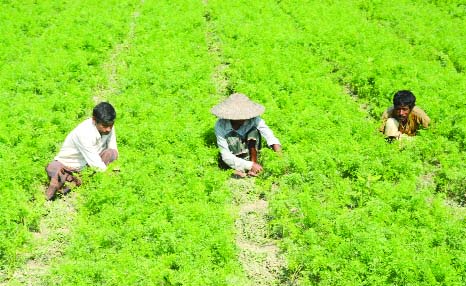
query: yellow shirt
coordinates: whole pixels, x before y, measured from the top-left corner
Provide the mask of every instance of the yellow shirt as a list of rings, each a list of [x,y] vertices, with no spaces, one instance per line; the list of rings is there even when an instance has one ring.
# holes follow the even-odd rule
[[[403,125],[400,121],[398,130],[403,134],[406,134],[410,136],[414,136],[421,125],[425,128],[427,128],[430,122],[430,118],[427,115],[420,107],[414,106],[411,112],[408,117],[407,123]],[[384,132],[386,122],[388,118],[396,118],[394,112],[394,108],[393,106],[385,110],[382,116],[382,125],[379,131]]]

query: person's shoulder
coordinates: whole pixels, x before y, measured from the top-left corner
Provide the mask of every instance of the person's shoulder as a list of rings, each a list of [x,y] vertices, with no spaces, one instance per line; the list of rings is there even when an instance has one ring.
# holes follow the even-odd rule
[[[424,110],[417,106],[414,106],[412,112],[415,116],[421,118],[425,119],[429,119],[428,115],[427,114]]]
[[[215,123],[215,126],[218,127],[225,126],[227,122],[227,120],[219,118],[218,118]]]
[[[227,128],[227,120],[219,118],[215,123],[214,128],[216,133],[219,134],[223,134]]]
[[[250,119],[250,121],[257,125],[257,124],[261,123],[265,123],[265,120],[260,117],[261,116],[257,116],[255,117]]]
[[[393,117],[394,106],[391,106],[389,107],[383,111],[382,116],[382,118],[387,118],[385,119],[392,117]]]
[[[412,110],[413,113],[416,114],[420,115],[424,115],[427,113],[424,110],[417,106],[414,106]]]
[[[78,126],[85,125],[93,125],[93,120],[92,118],[89,118],[85,119],[78,124]]]
[[[96,130],[96,128],[93,122],[92,118],[88,118],[80,123],[73,131],[73,133],[76,133],[80,135],[87,134],[88,134]]]
[[[412,113],[419,121],[424,122],[427,124],[429,124],[430,120],[429,116],[427,114],[424,110],[417,106],[414,106],[412,112]]]

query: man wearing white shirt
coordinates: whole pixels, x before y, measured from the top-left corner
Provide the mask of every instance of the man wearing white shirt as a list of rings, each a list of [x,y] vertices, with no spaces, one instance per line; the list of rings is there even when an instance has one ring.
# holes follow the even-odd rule
[[[80,171],[86,166],[92,167],[99,171],[105,171],[109,163],[117,159],[118,153],[114,123],[116,116],[116,112],[112,105],[106,102],[102,102],[94,107],[92,118],[87,119],[81,123],[73,130],[67,136],[59,152],[52,162],[46,168],[47,173],[50,180],[50,184],[46,192],[46,196],[47,200],[51,200],[57,191],[65,194],[70,191],[69,187],[64,187],[65,182],[73,182],[79,186],[82,182],[73,174]]]
[[[263,106],[252,101],[246,96],[242,94],[235,93],[222,102],[212,108],[211,112],[219,118],[215,125],[215,132],[222,162],[231,168],[235,170],[235,175],[240,177],[251,176],[256,176],[264,169],[258,162],[257,154],[261,146],[261,139],[263,136],[267,143],[274,151],[281,152],[281,145],[279,141],[265,122],[260,116],[265,110]]]

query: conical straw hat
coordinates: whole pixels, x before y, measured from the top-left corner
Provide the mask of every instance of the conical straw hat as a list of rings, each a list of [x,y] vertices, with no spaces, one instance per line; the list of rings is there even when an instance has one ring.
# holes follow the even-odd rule
[[[265,111],[265,107],[250,100],[245,94],[235,93],[230,95],[227,99],[213,107],[211,110],[212,114],[218,117],[223,119],[236,120],[244,120],[252,118],[261,115]]]

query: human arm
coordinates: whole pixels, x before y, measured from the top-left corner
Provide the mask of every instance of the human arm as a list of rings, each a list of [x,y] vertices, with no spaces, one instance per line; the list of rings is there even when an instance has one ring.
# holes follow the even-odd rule
[[[258,122],[257,123],[257,128],[266,141],[268,146],[269,146],[276,152],[281,152],[281,146],[280,142],[275,136],[272,130],[268,127],[263,119],[259,118],[257,118]]]
[[[73,136],[72,140],[76,149],[77,149],[82,156],[86,162],[88,166],[93,167],[100,171],[104,171],[108,168],[100,156],[97,142],[96,141],[97,139],[93,136],[86,135],[77,133]]]
[[[116,137],[116,132],[115,127],[113,127],[111,133],[109,135],[107,146],[107,149],[113,149],[117,151],[118,151]]]
[[[248,173],[249,175],[253,176],[257,176],[263,169],[261,165],[259,164],[258,163],[256,144],[256,140],[249,140],[248,143],[248,147],[251,161],[253,162],[252,166]]]
[[[272,148],[275,152],[280,153],[281,153],[282,149],[281,145],[279,144],[274,144],[270,146],[272,147]]]
[[[391,109],[388,109],[384,111],[381,117],[382,124],[381,125],[379,129],[379,131],[385,134],[385,129],[387,121],[389,117],[389,110]]]
[[[415,106],[413,110],[414,114],[415,112],[416,119],[418,124],[423,126],[424,128],[428,128],[429,125],[431,120],[430,119],[426,113],[420,108],[416,106]]]
[[[236,157],[228,148],[228,145],[226,139],[222,137],[217,137],[217,144],[220,151],[221,157],[224,162],[230,167],[233,169],[242,171],[251,169],[253,165],[253,162],[240,158]]]

